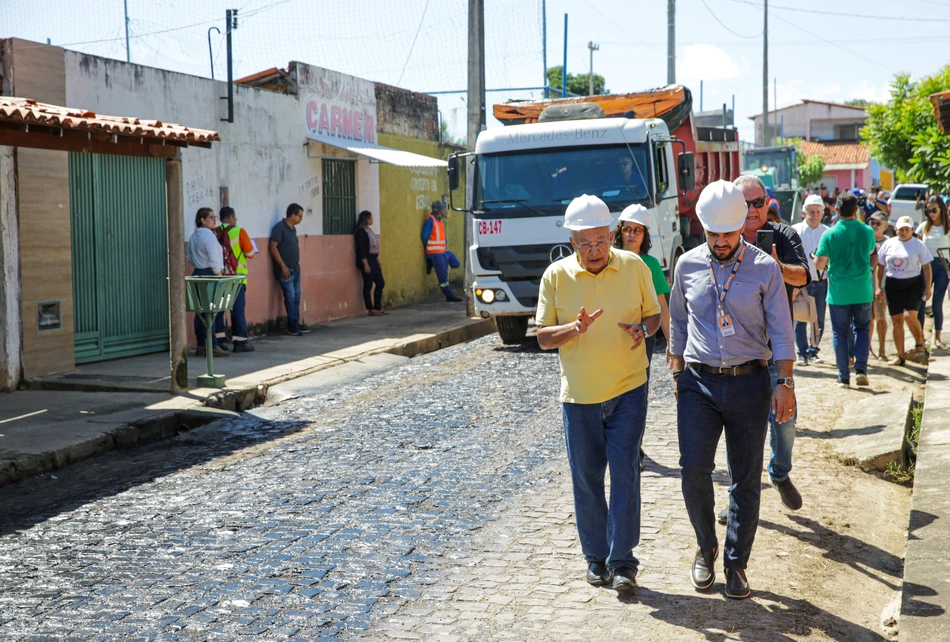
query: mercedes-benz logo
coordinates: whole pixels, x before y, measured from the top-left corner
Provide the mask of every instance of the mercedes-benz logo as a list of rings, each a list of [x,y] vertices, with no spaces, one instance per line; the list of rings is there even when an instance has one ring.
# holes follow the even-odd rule
[[[552,263],[567,257],[574,253],[571,245],[559,244],[552,247],[549,256]]]

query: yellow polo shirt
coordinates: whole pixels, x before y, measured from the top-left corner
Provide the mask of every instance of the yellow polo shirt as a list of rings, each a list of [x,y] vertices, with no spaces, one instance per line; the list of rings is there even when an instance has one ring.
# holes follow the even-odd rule
[[[578,335],[559,348],[561,372],[561,402],[590,404],[605,402],[646,383],[646,369],[649,362],[644,343],[632,352],[633,338],[618,326],[618,322],[638,325],[643,318],[661,313],[649,268],[637,254],[611,248],[609,263],[599,274],[595,275],[582,268],[575,254],[555,262],[546,269],[542,279],[536,320],[539,326],[554,326],[574,322],[582,305],[589,315],[600,308],[605,311],[584,333]]]

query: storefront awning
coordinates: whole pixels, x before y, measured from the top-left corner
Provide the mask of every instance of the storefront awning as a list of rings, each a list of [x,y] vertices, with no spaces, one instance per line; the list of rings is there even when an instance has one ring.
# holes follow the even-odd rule
[[[350,141],[310,136],[309,141],[332,146],[380,162],[403,167],[447,167],[447,161],[375,144],[359,141]]]

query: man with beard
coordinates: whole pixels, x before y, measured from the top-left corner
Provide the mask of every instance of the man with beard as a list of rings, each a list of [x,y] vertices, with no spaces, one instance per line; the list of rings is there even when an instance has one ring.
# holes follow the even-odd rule
[[[764,444],[770,411],[781,424],[795,415],[792,375],[794,344],[792,325],[781,269],[773,257],[742,240],[748,207],[741,188],[727,181],[717,181],[704,188],[695,208],[705,231],[706,243],[684,254],[677,264],[670,302],[671,338],[683,496],[698,545],[690,577],[697,590],[709,589],[715,580],[714,565],[719,553],[712,475],[719,438],[725,432],[727,454],[732,480],[726,536],[724,545],[725,597],[744,600],[752,594],[745,573],[758,524]],[[774,358],[779,377],[774,389],[768,369],[768,359]]]

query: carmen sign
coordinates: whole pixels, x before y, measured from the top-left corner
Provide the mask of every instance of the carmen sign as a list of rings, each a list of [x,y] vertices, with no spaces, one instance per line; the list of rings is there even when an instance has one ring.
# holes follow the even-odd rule
[[[371,81],[308,65],[297,63],[297,79],[300,87],[301,105],[305,107],[305,118],[309,137],[371,143],[376,144],[376,109],[375,86]]]
[[[353,108],[316,100],[310,100],[307,105],[307,124],[311,134],[356,141],[376,143],[375,115],[359,108]]]

